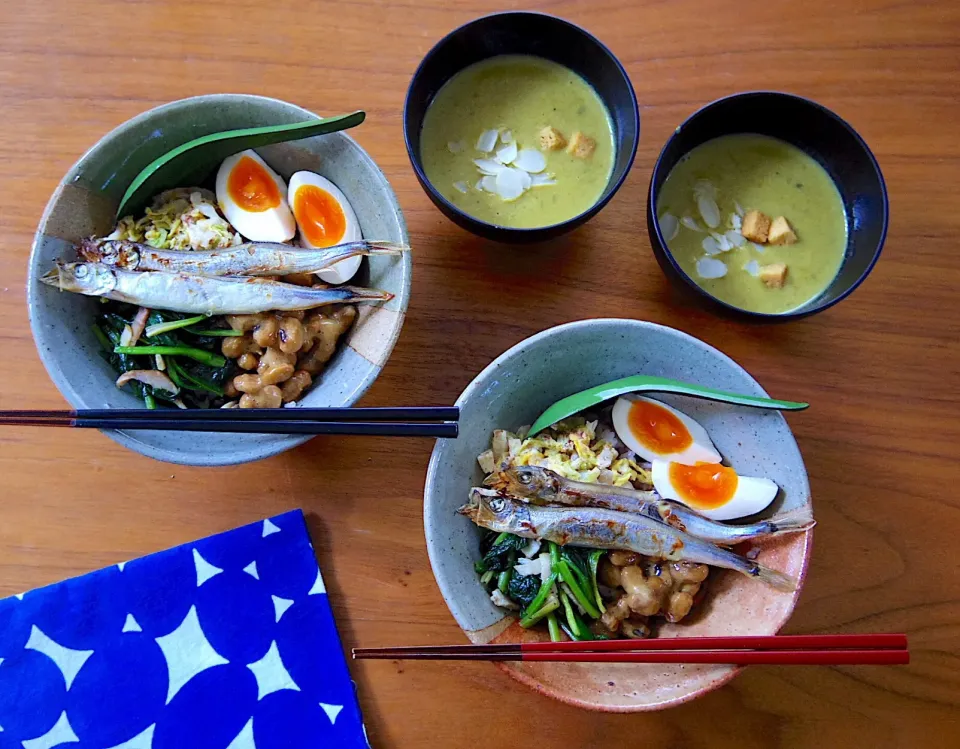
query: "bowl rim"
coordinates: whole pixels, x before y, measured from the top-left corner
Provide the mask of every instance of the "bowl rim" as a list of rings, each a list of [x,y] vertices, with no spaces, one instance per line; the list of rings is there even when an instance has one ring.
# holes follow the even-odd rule
[[[690,334],[672,327],[649,321],[626,318],[589,318],[556,325],[536,333],[518,342],[498,356],[478,373],[464,389],[454,404],[460,407],[481,388],[480,382],[510,359],[530,346],[578,327],[599,323],[603,325],[625,325],[629,328],[666,331],[708,352],[746,375],[766,398],[768,393],[751,374],[731,357],[715,347]],[[728,683],[743,670],[746,666],[730,666],[714,680],[685,695],[653,704],[607,706],[581,700],[552,690],[534,678],[509,667],[505,664],[497,663],[498,668],[512,678],[542,694],[575,707],[599,712],[620,713],[653,712],[689,702]],[[437,500],[433,487],[438,476],[442,441],[438,439],[431,454],[425,478],[423,509],[425,545],[434,580],[449,611],[462,631],[466,632],[451,604],[454,594],[437,573],[439,559],[443,550],[436,547],[436,527],[431,518],[431,507]],[[774,634],[778,633],[787,623],[795,610],[803,590],[812,555],[813,528],[802,533],[802,556],[795,589],[789,606],[782,619],[774,625]],[[794,435],[782,412],[776,411],[786,430],[785,438],[800,455],[807,500],[812,505],[808,473]]]
[[[632,170],[640,142],[640,117],[639,102],[631,80],[624,66],[610,48],[583,27],[568,20],[552,14],[535,11],[513,11],[509,10],[484,15],[473,19],[453,29],[436,42],[421,60],[411,78],[404,99],[402,115],[404,142],[409,160],[420,184],[434,202],[456,215],[485,229],[512,234],[516,237],[534,238],[539,233],[561,231],[566,227],[572,228],[589,219],[605,207],[623,185]],[[636,132],[624,170],[615,182],[608,182],[601,197],[587,209],[564,221],[537,227],[512,227],[491,223],[470,215],[445,198],[435,187],[424,172],[419,154],[415,153],[411,141],[408,114],[414,84],[421,75],[425,66],[438,52],[442,46],[451,42],[458,34],[471,27],[495,18],[517,16],[534,16],[562,24],[581,34],[594,43],[614,64],[625,84],[631,101],[634,128]],[[607,103],[601,99],[608,111]],[[466,68],[460,68],[454,75]],[[483,59],[493,59],[494,55]],[[422,128],[422,118],[418,125]]]
[[[64,190],[72,184],[83,162],[108,141],[159,114],[193,104],[216,104],[229,101],[236,102],[281,105],[297,110],[307,119],[322,119],[317,113],[288,101],[254,94],[232,93],[213,93],[177,99],[148,109],[122,122],[97,139],[72,165],[60,180],[45,207],[34,235],[28,260],[26,284],[28,315],[32,338],[39,357],[50,378],[63,397],[75,408],[86,408],[86,398],[63,373],[54,357],[40,345],[41,327],[37,317],[37,311],[41,303],[39,287],[34,267],[43,236],[40,228],[45,226]],[[176,464],[209,467],[236,465],[265,459],[303,444],[312,439],[311,435],[279,435],[268,443],[236,448],[221,459],[214,460],[186,449],[171,450],[146,443],[137,438],[137,433],[120,430],[105,429],[99,431],[123,446],[148,457]],[[407,252],[402,258],[403,267],[401,288],[395,296],[398,300],[399,322],[391,332],[385,343],[384,363],[363,377],[350,395],[350,405],[362,398],[382,371],[399,338],[405,318],[411,290],[412,260]],[[404,243],[409,245],[409,235],[402,209],[391,184],[383,171],[366,150],[349,134],[341,131],[333,134],[344,138],[349,146],[374,173],[379,175],[392,199],[392,209]]]
[[[663,255],[682,281],[700,295],[729,312],[758,321],[785,321],[799,319],[826,310],[849,296],[863,283],[878,261],[884,247],[889,225],[889,193],[878,161],[864,139],[853,126],[833,111],[813,99],[782,91],[761,89],[734,93],[714,100],[702,106],[686,117],[668,138],[661,149],[651,172],[647,199],[648,225],[656,235],[652,238],[663,250]],[[654,185],[658,176],[663,170],[667,150],[684,129],[697,119],[707,115],[715,108],[727,102],[758,96],[783,97],[814,108],[841,126],[858,142],[874,172],[879,184],[882,200],[882,225],[879,239],[872,258],[858,278],[842,293],[827,303],[809,306],[802,305],[797,309],[781,313],[771,313],[752,311],[733,305],[718,298],[700,286],[683,270],[670,251],[659,225],[654,192]],[[816,300],[810,300],[809,305]]]

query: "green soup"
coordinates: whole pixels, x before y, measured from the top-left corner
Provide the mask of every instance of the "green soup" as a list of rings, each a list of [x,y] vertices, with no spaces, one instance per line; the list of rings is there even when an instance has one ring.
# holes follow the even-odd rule
[[[440,89],[426,111],[421,134],[421,157],[426,176],[439,193],[464,212],[484,222],[512,228],[535,228],[563,222],[594,206],[609,182],[615,151],[612,127],[606,107],[591,86],[568,68],[538,57],[504,55],[481,61],[458,73]],[[545,156],[545,167],[538,175],[553,184],[532,185],[516,198],[506,200],[481,186],[483,175],[474,160],[496,158],[496,151],[513,140],[520,149],[535,149]],[[569,142],[578,132],[596,142],[591,156],[582,159],[563,148],[553,150],[541,147],[540,133],[551,126]],[[495,129],[501,134],[493,151],[480,151],[477,146],[483,132]]]
[[[666,214],[680,220],[674,236],[667,241],[670,253],[695,282],[718,299],[745,310],[766,313],[790,312],[820,295],[837,275],[847,247],[847,223],[843,201],[832,179],[814,159],[792,144],[762,135],[738,134],[719,137],[695,148],[672,169],[658,196],[658,215],[664,236],[674,223]],[[706,255],[704,239],[737,230],[736,214],[757,209],[772,218],[786,216],[796,235],[797,243],[786,245],[758,245],[740,240],[741,245],[709,257],[726,265],[726,276],[706,279],[698,272]],[[721,219],[719,227],[708,227],[700,210],[697,197],[705,184],[712,189]],[[765,266],[782,263],[788,266],[786,278],[781,288],[768,287],[756,273]]]

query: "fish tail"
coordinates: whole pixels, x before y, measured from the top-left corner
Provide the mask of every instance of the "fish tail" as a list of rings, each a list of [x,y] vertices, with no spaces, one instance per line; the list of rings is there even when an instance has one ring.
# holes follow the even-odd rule
[[[747,574],[758,579],[776,589],[783,592],[792,592],[796,590],[797,582],[795,578],[778,571],[755,562],[748,566],[746,570]]]
[[[782,514],[770,519],[767,523],[769,527],[769,533],[774,534],[780,534],[807,530],[813,527],[816,523],[812,511],[812,507],[810,503],[806,503],[800,507]]]
[[[344,294],[343,302],[347,303],[367,301],[388,301],[394,297],[394,294],[381,290],[349,286],[338,287]]]
[[[410,250],[408,246],[399,244],[389,241],[370,240],[372,241],[364,241],[366,254],[372,256],[395,255],[399,255]]]

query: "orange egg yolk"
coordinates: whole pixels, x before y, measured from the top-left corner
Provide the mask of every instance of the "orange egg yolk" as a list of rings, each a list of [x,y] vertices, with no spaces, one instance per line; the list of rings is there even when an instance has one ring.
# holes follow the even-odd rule
[[[669,454],[678,452],[688,447],[693,443],[693,439],[683,422],[673,413],[660,405],[646,401],[639,400],[633,402],[628,414],[628,426],[633,435],[643,444],[654,452],[661,454]]]
[[[308,184],[298,188],[295,194],[293,204],[293,212],[304,238],[314,247],[329,247],[340,243],[346,231],[346,218],[342,208],[334,196],[317,186]]]
[[[669,469],[670,482],[687,504],[692,506],[707,509],[719,507],[731,500],[738,484],[738,477],[734,469],[718,464],[700,462],[693,466],[671,463]]]
[[[262,212],[278,206],[282,200],[279,188],[275,181],[259,162],[248,156],[243,156],[232,169],[229,174],[227,182],[227,193],[241,209],[251,212]]]

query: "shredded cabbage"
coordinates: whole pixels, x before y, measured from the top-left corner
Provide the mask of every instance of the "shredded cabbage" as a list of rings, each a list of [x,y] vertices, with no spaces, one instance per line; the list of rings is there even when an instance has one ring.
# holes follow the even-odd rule
[[[241,244],[242,238],[218,212],[215,194],[201,188],[178,188],[163,192],[154,199],[153,206],[146,209],[145,216],[135,221],[132,216],[123,217],[107,239],[123,239],[147,244],[158,249],[201,250],[223,248]]]
[[[647,485],[651,483],[651,474],[634,461],[634,455],[616,440],[615,433],[609,425],[598,425],[598,421],[588,421],[582,417],[571,417],[540,433],[535,438],[523,438],[529,427],[522,427],[517,434],[497,429],[493,434],[490,449],[478,458],[485,473],[492,473],[486,469],[492,464],[499,470],[515,466],[534,465],[549,469],[571,480],[620,486],[631,486],[635,483]]]

